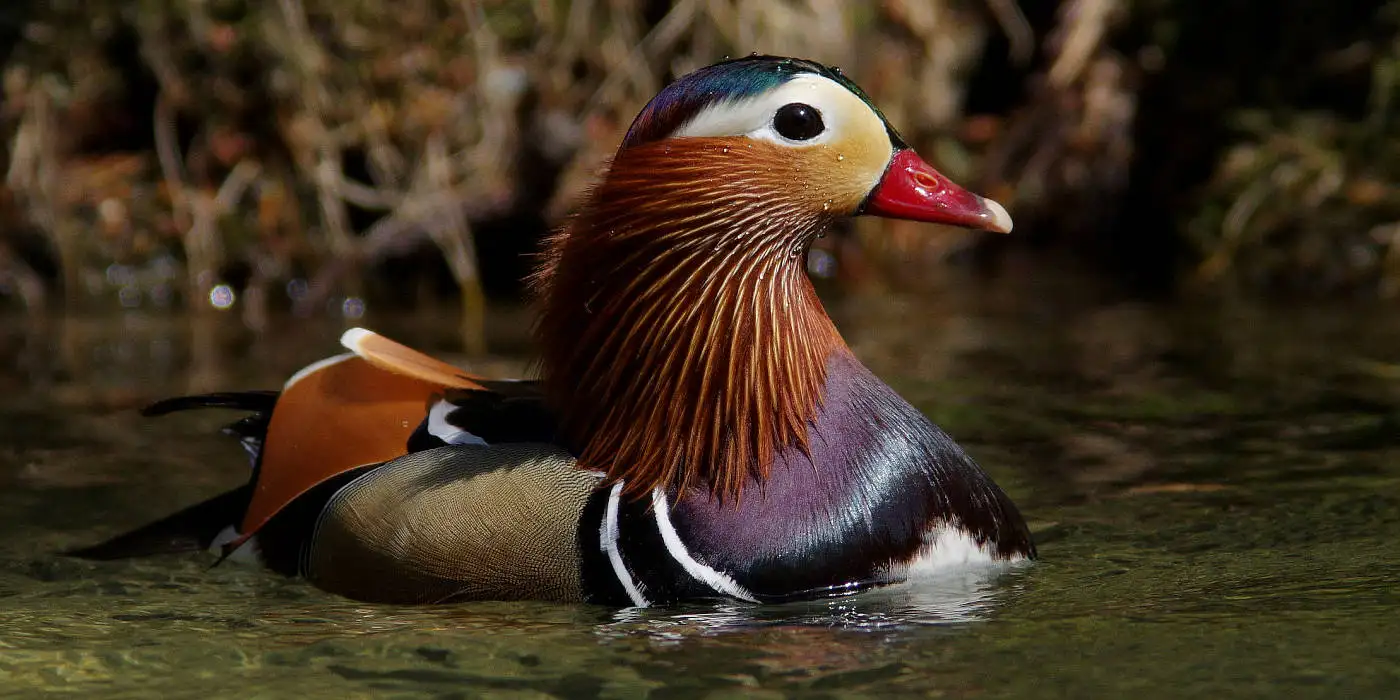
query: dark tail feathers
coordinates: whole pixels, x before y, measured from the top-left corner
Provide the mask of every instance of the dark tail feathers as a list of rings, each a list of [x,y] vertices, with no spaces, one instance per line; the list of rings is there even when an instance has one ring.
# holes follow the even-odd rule
[[[65,552],[69,556],[98,560],[105,560],[206,550],[224,528],[241,520],[251,498],[252,486],[246,485],[189,507],[155,522],[96,545]],[[170,398],[153,403],[142,410],[142,416],[153,417],[186,410],[215,408],[248,411],[252,413],[225,428],[226,433],[236,436],[256,458],[278,395],[269,391],[217,393]]]
[[[247,391],[245,392],[226,392],[169,398],[153,403],[141,410],[141,415],[148,417],[153,417],[186,410],[210,408],[241,410],[262,413],[271,413],[279,394],[272,391]]]
[[[247,507],[252,491],[251,485],[246,485],[186,508],[162,519],[96,545],[65,552],[66,556],[97,560],[109,560],[165,554],[184,553],[207,550],[220,532],[240,519]]]

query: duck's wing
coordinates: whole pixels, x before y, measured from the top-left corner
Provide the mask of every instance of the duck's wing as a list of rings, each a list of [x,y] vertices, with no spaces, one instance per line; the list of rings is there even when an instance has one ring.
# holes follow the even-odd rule
[[[363,601],[417,603],[478,599],[539,599],[578,601],[585,598],[578,530],[581,515],[602,476],[575,468],[573,457],[557,447],[537,442],[494,445],[454,445],[410,453],[364,473],[336,490],[321,509],[303,551],[303,573],[321,588]]]
[[[315,363],[293,376],[282,390],[271,413],[254,477],[251,501],[237,531],[246,539],[295,499],[330,478],[370,465],[388,461],[415,449],[438,446],[429,442],[413,448],[409,439],[422,428],[433,428],[433,417],[449,407],[465,406],[481,417],[486,432],[499,433],[497,426],[519,414],[514,404],[530,401],[511,392],[528,394],[527,383],[488,380],[441,361],[368,330],[357,328],[345,332],[340,343],[352,352]],[[462,430],[482,430],[470,422],[458,421]]]
[[[255,533],[276,513],[314,486],[344,472],[397,458],[406,452],[407,441],[423,417],[428,405],[445,390],[441,385],[387,371],[352,353],[321,361],[297,373],[283,388],[269,417],[252,479],[253,494],[237,530],[245,537]]]

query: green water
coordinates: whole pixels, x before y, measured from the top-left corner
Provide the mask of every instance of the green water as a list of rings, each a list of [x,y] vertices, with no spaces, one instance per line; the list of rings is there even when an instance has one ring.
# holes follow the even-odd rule
[[[873,369],[954,434],[1016,499],[1037,532],[1042,561],[997,575],[954,577],[926,590],[876,593],[833,602],[773,607],[730,606],[634,611],[514,602],[411,608],[359,605],[259,571],[192,556],[98,564],[55,557],[55,551],[100,539],[237,484],[247,468],[238,448],[213,432],[227,416],[200,415],[143,421],[132,410],[150,398],[187,391],[274,386],[295,367],[333,351],[339,323],[281,321],[263,335],[243,331],[233,317],[0,320],[0,697],[62,690],[81,697],[984,697],[1400,697],[1400,324],[1392,309],[1140,305],[1113,301],[1109,295],[1030,284],[1017,289],[984,285],[900,294],[872,291],[830,301],[849,343]],[[367,317],[364,322],[439,352],[456,348],[451,322]],[[517,314],[493,319],[490,346],[500,354],[478,364],[497,372],[518,369],[526,340]]]

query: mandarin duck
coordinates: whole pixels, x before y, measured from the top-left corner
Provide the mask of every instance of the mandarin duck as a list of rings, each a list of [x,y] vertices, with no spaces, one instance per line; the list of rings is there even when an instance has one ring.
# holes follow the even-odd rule
[[[952,183],[911,150],[864,92],[838,70],[805,60],[757,55],[715,64],[680,78],[651,100],[631,125],[607,171],[568,224],[546,241],[531,287],[538,301],[539,380],[495,380],[476,376],[360,328],[341,338],[348,352],[313,364],[293,375],[279,392],[241,392],[169,399],[146,408],[147,416],[203,406],[252,412],[229,428],[253,456],[250,483],[76,555],[103,559],[211,547],[358,600],[409,603],[494,599],[537,599],[637,606],[716,598],[768,603],[842,595],[915,579],[948,563],[1019,561],[1036,556],[1026,523],[1009,498],[955,442],[863,365],[842,340],[805,273],[805,253],[813,240],[844,216],[873,215],[1008,232],[1012,222],[1003,208]]]

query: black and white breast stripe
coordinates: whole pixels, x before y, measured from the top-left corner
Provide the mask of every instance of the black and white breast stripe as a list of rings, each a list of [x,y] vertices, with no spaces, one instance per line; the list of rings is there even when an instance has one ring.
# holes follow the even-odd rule
[[[595,493],[583,513],[579,534],[581,549],[584,553],[583,570],[584,587],[592,602],[635,607],[670,604],[678,601],[723,598],[755,602],[759,599],[725,572],[718,571],[694,557],[679,537],[670,520],[668,504],[664,494],[654,493],[652,498],[629,502],[621,497],[623,485],[619,483]]]
[[[592,572],[585,571],[585,583],[610,575],[617,585],[602,586],[600,592],[608,599],[597,602],[611,602],[640,607],[689,599],[728,598],[757,603],[760,599],[729,575],[696,558],[681,539],[670,519],[669,498],[660,490],[653,490],[651,498],[635,502],[624,502],[620,496],[624,485],[620,482],[605,492],[600,492],[602,508],[585,509],[583,532],[587,532],[593,517],[597,518],[597,550],[606,558],[606,567],[595,566]],[[614,598],[619,591],[625,596],[621,601]]]
[[[647,597],[645,584],[638,581],[623,558],[620,540],[620,496],[623,486],[623,482],[617,482],[609,492],[599,527],[598,549],[607,557],[608,565],[632,605],[638,607],[647,607],[651,602]]]

